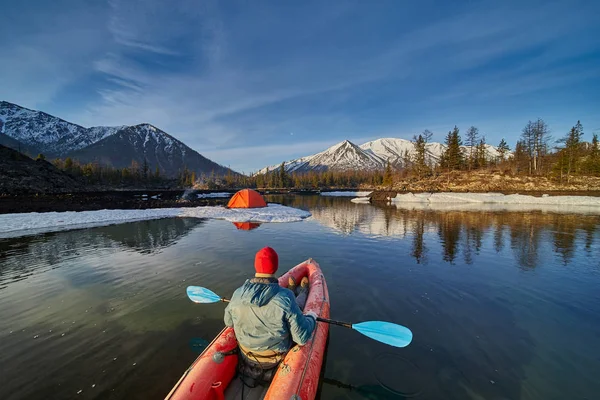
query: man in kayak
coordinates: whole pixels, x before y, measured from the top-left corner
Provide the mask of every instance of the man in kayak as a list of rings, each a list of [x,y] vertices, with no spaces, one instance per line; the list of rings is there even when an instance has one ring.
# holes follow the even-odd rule
[[[255,277],[246,281],[243,285],[235,291],[225,311],[224,322],[229,327],[233,327],[243,358],[248,362],[259,366],[262,371],[275,367],[284,357],[293,344],[304,345],[310,338],[316,326],[317,315],[313,312],[301,313],[308,293],[308,278],[303,278],[300,287],[296,287],[295,282],[290,279],[289,286],[298,291],[298,298],[291,289],[281,287],[275,275],[278,268],[278,255],[272,248],[266,247],[257,252],[255,259]]]

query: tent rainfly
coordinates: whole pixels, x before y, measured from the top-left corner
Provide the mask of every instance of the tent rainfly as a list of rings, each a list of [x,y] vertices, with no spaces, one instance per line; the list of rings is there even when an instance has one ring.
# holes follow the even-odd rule
[[[234,194],[228,203],[227,208],[256,208],[267,207],[267,204],[262,196],[257,192],[251,189],[243,189]]]

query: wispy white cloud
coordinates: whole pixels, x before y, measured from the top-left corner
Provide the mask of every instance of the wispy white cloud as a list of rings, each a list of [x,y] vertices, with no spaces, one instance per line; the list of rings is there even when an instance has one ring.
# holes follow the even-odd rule
[[[153,45],[137,41],[128,39],[117,35],[115,35],[115,41],[120,44],[127,46],[160,54],[167,55],[178,55],[179,53],[170,49],[155,45]]]

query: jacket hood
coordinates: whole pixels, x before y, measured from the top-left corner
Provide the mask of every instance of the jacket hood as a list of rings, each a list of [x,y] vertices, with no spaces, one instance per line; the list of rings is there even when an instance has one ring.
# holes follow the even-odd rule
[[[270,283],[254,282],[249,280],[244,283],[240,296],[240,299],[243,304],[252,304],[261,307],[268,303],[279,291],[280,287],[278,283]]]

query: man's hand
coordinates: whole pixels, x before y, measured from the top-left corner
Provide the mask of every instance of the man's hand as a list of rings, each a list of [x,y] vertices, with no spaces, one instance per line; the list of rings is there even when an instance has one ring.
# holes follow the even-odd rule
[[[317,314],[315,312],[311,311],[307,311],[305,314],[306,316],[310,316],[310,317],[314,318],[315,322],[317,319]]]

